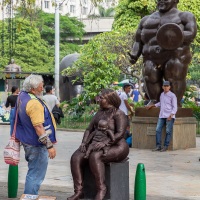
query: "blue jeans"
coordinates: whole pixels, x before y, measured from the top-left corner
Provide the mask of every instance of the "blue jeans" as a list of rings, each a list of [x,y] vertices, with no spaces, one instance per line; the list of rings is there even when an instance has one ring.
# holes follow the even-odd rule
[[[28,163],[28,171],[26,177],[25,185],[24,194],[27,194],[38,195],[38,192],[43,181],[45,177],[47,169],[48,163],[48,151],[46,148],[46,146],[33,146],[25,144],[23,144],[23,145],[25,152],[25,158]]]
[[[173,120],[172,118],[169,122],[167,119],[168,118],[159,118],[157,123],[156,132],[156,145],[157,147],[161,147],[162,130],[163,127],[166,123],[166,135],[165,139],[164,146],[168,147],[170,142],[173,131],[174,118]]]
[[[10,135],[12,135],[13,130],[14,126],[15,112],[14,108],[11,108],[10,113]]]

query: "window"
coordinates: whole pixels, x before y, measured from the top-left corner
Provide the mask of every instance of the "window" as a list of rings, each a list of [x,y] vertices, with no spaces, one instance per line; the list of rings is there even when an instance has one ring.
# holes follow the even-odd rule
[[[59,10],[62,11],[63,11],[63,3],[59,3]]]
[[[50,2],[48,1],[44,1],[44,7],[47,9],[49,9]]]
[[[70,5],[70,13],[75,13],[75,5]]]
[[[82,0],[83,5],[87,5],[88,4],[87,0]]]
[[[89,8],[85,7],[82,7],[82,13],[83,15],[87,15],[87,9]]]

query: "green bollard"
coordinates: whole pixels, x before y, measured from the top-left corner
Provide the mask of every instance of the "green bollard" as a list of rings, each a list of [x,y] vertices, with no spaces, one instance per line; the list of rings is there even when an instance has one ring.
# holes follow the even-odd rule
[[[134,200],[146,200],[146,180],[145,169],[144,164],[140,163],[137,166],[136,174],[135,179],[134,197]]]
[[[18,185],[18,165],[15,166],[9,165],[8,176],[8,198],[15,198],[17,197]]]

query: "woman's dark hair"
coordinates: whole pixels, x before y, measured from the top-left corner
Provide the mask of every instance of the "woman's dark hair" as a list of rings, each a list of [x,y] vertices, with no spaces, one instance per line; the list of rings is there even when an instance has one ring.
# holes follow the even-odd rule
[[[18,89],[20,89],[16,86],[12,86],[11,90],[12,94]]]
[[[116,91],[115,91],[111,89],[104,89],[101,91],[101,95],[106,99],[108,103],[112,105],[116,108],[120,108],[119,107],[121,103],[121,100],[119,96]]]

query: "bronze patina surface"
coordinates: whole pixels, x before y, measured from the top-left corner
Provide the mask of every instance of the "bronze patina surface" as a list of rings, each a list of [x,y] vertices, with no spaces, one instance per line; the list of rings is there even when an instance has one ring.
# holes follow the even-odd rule
[[[184,12],[177,9],[178,0],[157,0],[157,11],[149,15],[142,18],[135,35],[134,42],[130,55],[130,63],[135,64],[140,56],[143,55],[143,71],[144,89],[150,100],[155,100],[159,101],[159,98],[162,91],[162,86],[163,80],[170,82],[171,90],[177,96],[177,100],[179,107],[182,98],[186,89],[186,77],[189,63],[191,62],[192,54],[190,50],[190,46],[196,35],[197,31],[197,26],[195,18],[193,14],[189,12]]]

